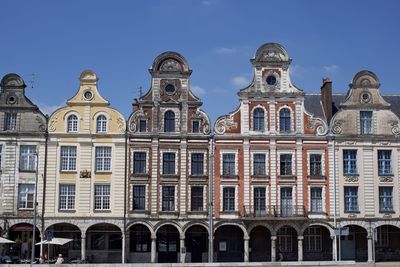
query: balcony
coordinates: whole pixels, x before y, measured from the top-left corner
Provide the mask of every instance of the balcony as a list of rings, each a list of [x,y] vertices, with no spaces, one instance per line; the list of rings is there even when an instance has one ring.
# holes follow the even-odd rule
[[[282,218],[293,217],[306,217],[306,213],[304,207],[295,205],[291,206],[287,206],[271,205],[273,206],[268,206],[262,209],[256,209],[253,207],[248,206],[244,206],[244,217],[251,218],[265,218],[278,217]]]

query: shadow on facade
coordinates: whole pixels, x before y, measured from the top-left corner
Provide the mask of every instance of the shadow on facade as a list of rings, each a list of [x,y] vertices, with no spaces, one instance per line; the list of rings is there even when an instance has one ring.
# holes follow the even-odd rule
[[[243,231],[238,226],[230,225],[225,225],[218,228],[215,233],[214,251],[216,255],[216,262],[244,262],[244,242]]]

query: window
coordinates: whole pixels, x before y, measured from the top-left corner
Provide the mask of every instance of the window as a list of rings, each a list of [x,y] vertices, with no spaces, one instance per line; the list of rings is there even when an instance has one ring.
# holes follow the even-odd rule
[[[235,154],[231,153],[223,154],[223,176],[234,176],[235,174]]]
[[[110,185],[95,185],[95,198],[94,209],[97,210],[109,210],[110,208]]]
[[[169,110],[170,111],[165,112],[164,117],[164,132],[175,132],[175,114],[174,112]]]
[[[34,193],[35,185],[33,184],[20,184],[19,187],[19,191],[18,208],[21,209],[33,209],[34,207]]]
[[[378,175],[390,175],[392,174],[391,159],[391,150],[378,150]]]
[[[282,217],[291,216],[293,213],[293,207],[292,192],[292,188],[290,187],[281,187],[280,191],[281,197],[281,209],[280,207],[281,215]]]
[[[223,211],[229,212],[230,211],[235,211],[235,188],[233,187],[224,187],[223,190]]]
[[[144,119],[140,119],[139,122],[139,132],[147,132],[147,121]]]
[[[133,196],[132,197],[133,201],[133,205],[132,206],[133,210],[145,210],[146,196],[146,190],[145,192],[146,186],[144,185],[134,185],[132,189]]]
[[[76,115],[70,115],[67,120],[67,132],[77,132],[78,130],[78,119]]]
[[[258,154],[253,154],[253,175],[258,176],[265,176],[266,174],[266,155],[257,153]]]
[[[345,186],[344,188],[345,198],[345,212],[357,212],[359,211],[358,204],[358,187],[349,186]]]
[[[133,157],[133,174],[146,174],[146,152],[134,152]]]
[[[107,120],[106,116],[102,115],[100,115],[97,117],[96,126],[96,131],[99,133],[103,132],[107,132]]]
[[[174,175],[175,173],[175,153],[163,153],[163,174],[166,175]]]
[[[266,215],[266,188],[264,187],[255,187],[254,190],[254,210],[255,216]]]
[[[3,155],[2,157],[3,149],[2,150],[3,146],[1,144],[0,147],[0,172],[3,166],[1,165],[3,165],[2,163]]]
[[[203,211],[203,187],[201,186],[192,186],[191,189],[191,211]]]
[[[133,252],[150,252],[151,250],[151,243],[150,245],[151,239],[151,234],[147,227],[143,225],[139,224],[137,224],[132,227],[134,229],[130,231],[130,251]]]
[[[204,154],[202,153],[192,153],[191,156],[191,175],[195,176],[204,175]]]
[[[306,229],[304,236],[304,250],[307,252],[322,252],[322,235],[321,228],[317,226],[312,226]]]
[[[381,213],[388,212],[392,212],[393,210],[393,188],[391,187],[379,187],[379,205],[380,211]]]
[[[173,186],[163,186],[162,189],[162,211],[174,211],[175,209],[175,200],[174,202],[175,194],[175,187]]]
[[[293,250],[293,238],[294,234],[293,232],[293,228],[286,226],[285,226],[278,230],[277,242],[278,240],[278,247],[280,248],[281,252],[292,252]]]
[[[21,145],[20,150],[20,162],[19,167],[21,171],[35,171],[36,169],[36,146],[26,145]]]
[[[312,187],[310,188],[311,200],[310,211],[313,212],[321,212],[323,211],[322,194],[322,188],[320,187]]]
[[[256,131],[264,131],[264,110],[261,108],[256,108],[253,112],[253,130]]]
[[[74,210],[75,208],[75,185],[73,184],[60,184],[59,203],[59,209],[62,210]]]
[[[360,133],[363,134],[372,134],[372,115],[373,115],[372,111],[360,111]]]
[[[343,171],[344,175],[356,175],[357,173],[357,164],[356,166],[357,158],[357,150],[343,150]]]
[[[287,133],[291,131],[291,117],[290,110],[287,108],[282,108],[279,113],[280,125],[280,132],[284,132]]]
[[[280,157],[280,175],[292,175],[292,155],[290,154],[281,154]]]
[[[76,147],[74,146],[61,146],[61,171],[75,171],[76,169]]]
[[[100,172],[104,172],[111,171],[111,147],[96,147],[96,152],[95,150],[96,156],[96,171]]]
[[[195,133],[199,133],[200,131],[200,122],[197,120],[193,120],[192,123],[192,132]]]
[[[322,156],[321,154],[310,154],[310,176],[322,176],[322,164],[321,160]]]
[[[4,129],[6,131],[12,131],[16,130],[17,114],[18,113],[7,113],[5,114]]]
[[[377,242],[376,246],[379,247],[389,247],[389,225],[383,225],[377,228]]]

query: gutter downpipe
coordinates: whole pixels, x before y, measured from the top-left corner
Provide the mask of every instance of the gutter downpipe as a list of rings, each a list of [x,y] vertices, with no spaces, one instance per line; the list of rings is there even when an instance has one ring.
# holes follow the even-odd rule
[[[210,150],[209,171],[209,222],[209,241],[208,262],[211,263],[213,262],[213,251],[214,253],[213,244],[213,237],[214,239],[213,232],[213,214],[214,194],[213,196],[214,185],[214,135],[213,130],[211,130],[210,139]]]
[[[49,135],[47,130],[46,128],[45,135],[45,147],[44,164],[43,183],[42,203],[42,207],[41,226],[41,241],[45,240],[44,239],[45,231],[45,223],[44,225],[45,217],[44,219],[45,213],[45,209],[46,193],[47,173],[48,150],[48,139]],[[43,254],[43,244],[40,244],[40,257],[41,255],[44,259]]]
[[[125,153],[124,172],[124,207],[123,226],[123,235],[122,254],[122,264],[126,263],[125,262],[126,246],[126,225],[127,219],[126,221],[127,209],[127,167],[128,143],[128,129],[126,129],[125,132]]]

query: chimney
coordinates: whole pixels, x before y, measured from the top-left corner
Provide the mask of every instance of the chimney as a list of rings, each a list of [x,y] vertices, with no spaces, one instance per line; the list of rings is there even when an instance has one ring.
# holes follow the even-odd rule
[[[323,83],[321,87],[321,100],[325,116],[327,123],[329,126],[332,116],[332,81],[328,78],[323,78]]]

